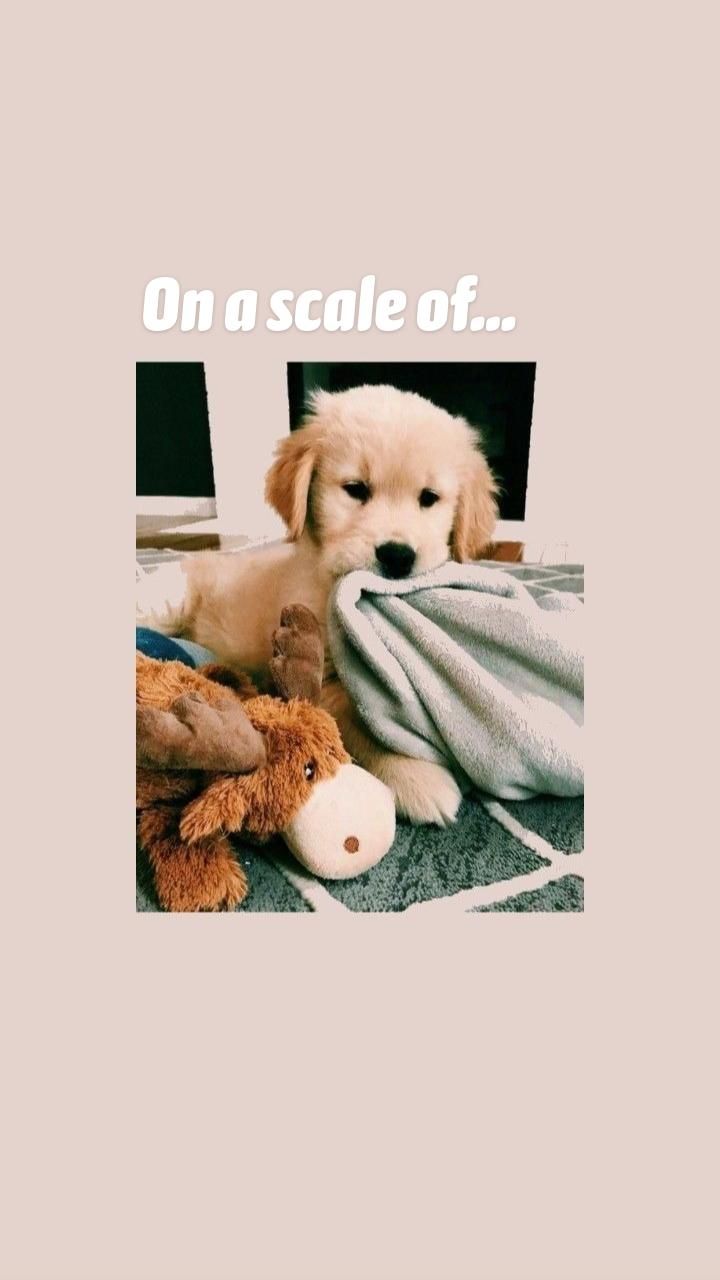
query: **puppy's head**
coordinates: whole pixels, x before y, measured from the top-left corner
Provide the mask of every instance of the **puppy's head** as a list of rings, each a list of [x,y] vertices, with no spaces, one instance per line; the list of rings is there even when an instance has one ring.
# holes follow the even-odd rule
[[[306,424],[280,444],[266,483],[266,498],[285,521],[291,539],[298,539],[306,528],[318,545],[323,568],[338,576],[356,568],[368,568],[394,578],[431,570],[451,557],[461,561],[478,558],[491,537],[497,515],[494,480],[474,432],[463,419],[454,417],[415,393],[403,392],[389,386],[363,386],[339,393],[316,392]]]

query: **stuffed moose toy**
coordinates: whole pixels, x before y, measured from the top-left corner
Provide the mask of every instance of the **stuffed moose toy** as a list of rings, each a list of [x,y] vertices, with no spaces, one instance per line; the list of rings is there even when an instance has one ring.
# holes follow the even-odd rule
[[[322,680],[323,648],[318,622],[303,605],[284,609],[274,637],[270,672],[280,697],[258,694],[250,678],[213,664],[196,671],[182,663],[136,655],[137,824],[139,839],[152,865],[159,902],[168,911],[234,909],[247,895],[250,887],[226,837],[235,832],[261,843],[279,832],[297,859],[309,870],[328,879],[350,878],[373,866],[388,851],[395,834],[395,812],[392,794],[378,779],[351,763],[334,720],[316,705]]]

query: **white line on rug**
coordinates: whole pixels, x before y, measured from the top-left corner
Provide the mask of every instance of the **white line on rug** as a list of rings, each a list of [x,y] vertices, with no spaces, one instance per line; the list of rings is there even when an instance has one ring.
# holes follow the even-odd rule
[[[402,914],[415,916],[420,912],[431,915],[467,913],[475,907],[495,905],[523,893],[543,888],[570,874],[584,876],[584,854],[574,855],[569,865],[566,854],[562,863],[553,862],[550,866],[545,866],[523,875],[481,886],[473,886],[446,897],[432,899],[414,904]]]
[[[500,802],[482,798],[481,803],[490,816],[519,841],[536,854],[553,862],[559,861],[562,866],[569,855],[556,849],[536,833],[526,828],[506,810]]]
[[[347,913],[349,909],[331,894],[327,890],[321,882],[311,875],[300,870],[290,869],[284,861],[272,857],[270,860],[275,867],[296,890],[313,911],[321,911],[326,914],[331,911]]]

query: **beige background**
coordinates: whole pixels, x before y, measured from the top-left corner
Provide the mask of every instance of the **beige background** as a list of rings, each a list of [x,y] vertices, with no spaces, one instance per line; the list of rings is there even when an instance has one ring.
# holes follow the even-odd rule
[[[5,44],[11,212],[2,312],[9,331],[6,366],[4,595],[10,774],[5,777],[0,1274],[10,1280],[696,1280],[716,1276],[717,1056],[716,722],[709,700],[714,659],[715,542],[702,520],[713,509],[715,424],[711,205],[711,5],[442,5],[433,25],[418,5],[334,6],[41,5],[24,11]],[[537,449],[556,431],[566,442],[557,498],[587,521],[590,609],[588,842],[594,866],[584,917],[472,916],[444,928],[392,918],[157,917],[134,914],[132,857],[133,364],[136,359],[208,358],[248,381],[258,409],[242,447],[264,451],[280,426],[264,407],[264,382],[286,358],[537,359],[545,409]],[[142,290],[151,276],[170,272],[192,287],[340,287],[368,272],[414,293],[476,270],[492,308],[518,315],[515,333],[365,335],[147,334],[140,325]]]

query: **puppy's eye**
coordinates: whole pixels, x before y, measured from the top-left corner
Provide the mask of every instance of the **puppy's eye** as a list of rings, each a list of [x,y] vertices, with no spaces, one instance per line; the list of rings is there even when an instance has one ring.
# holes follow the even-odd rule
[[[419,505],[423,508],[429,508],[439,501],[439,494],[428,488],[424,488],[419,495]]]
[[[304,775],[307,780],[311,781],[315,778],[316,766],[314,761],[309,761],[304,766]]]
[[[354,481],[343,484],[342,489],[352,498],[364,504],[368,501],[371,495],[371,491],[368,485],[360,481]]]

